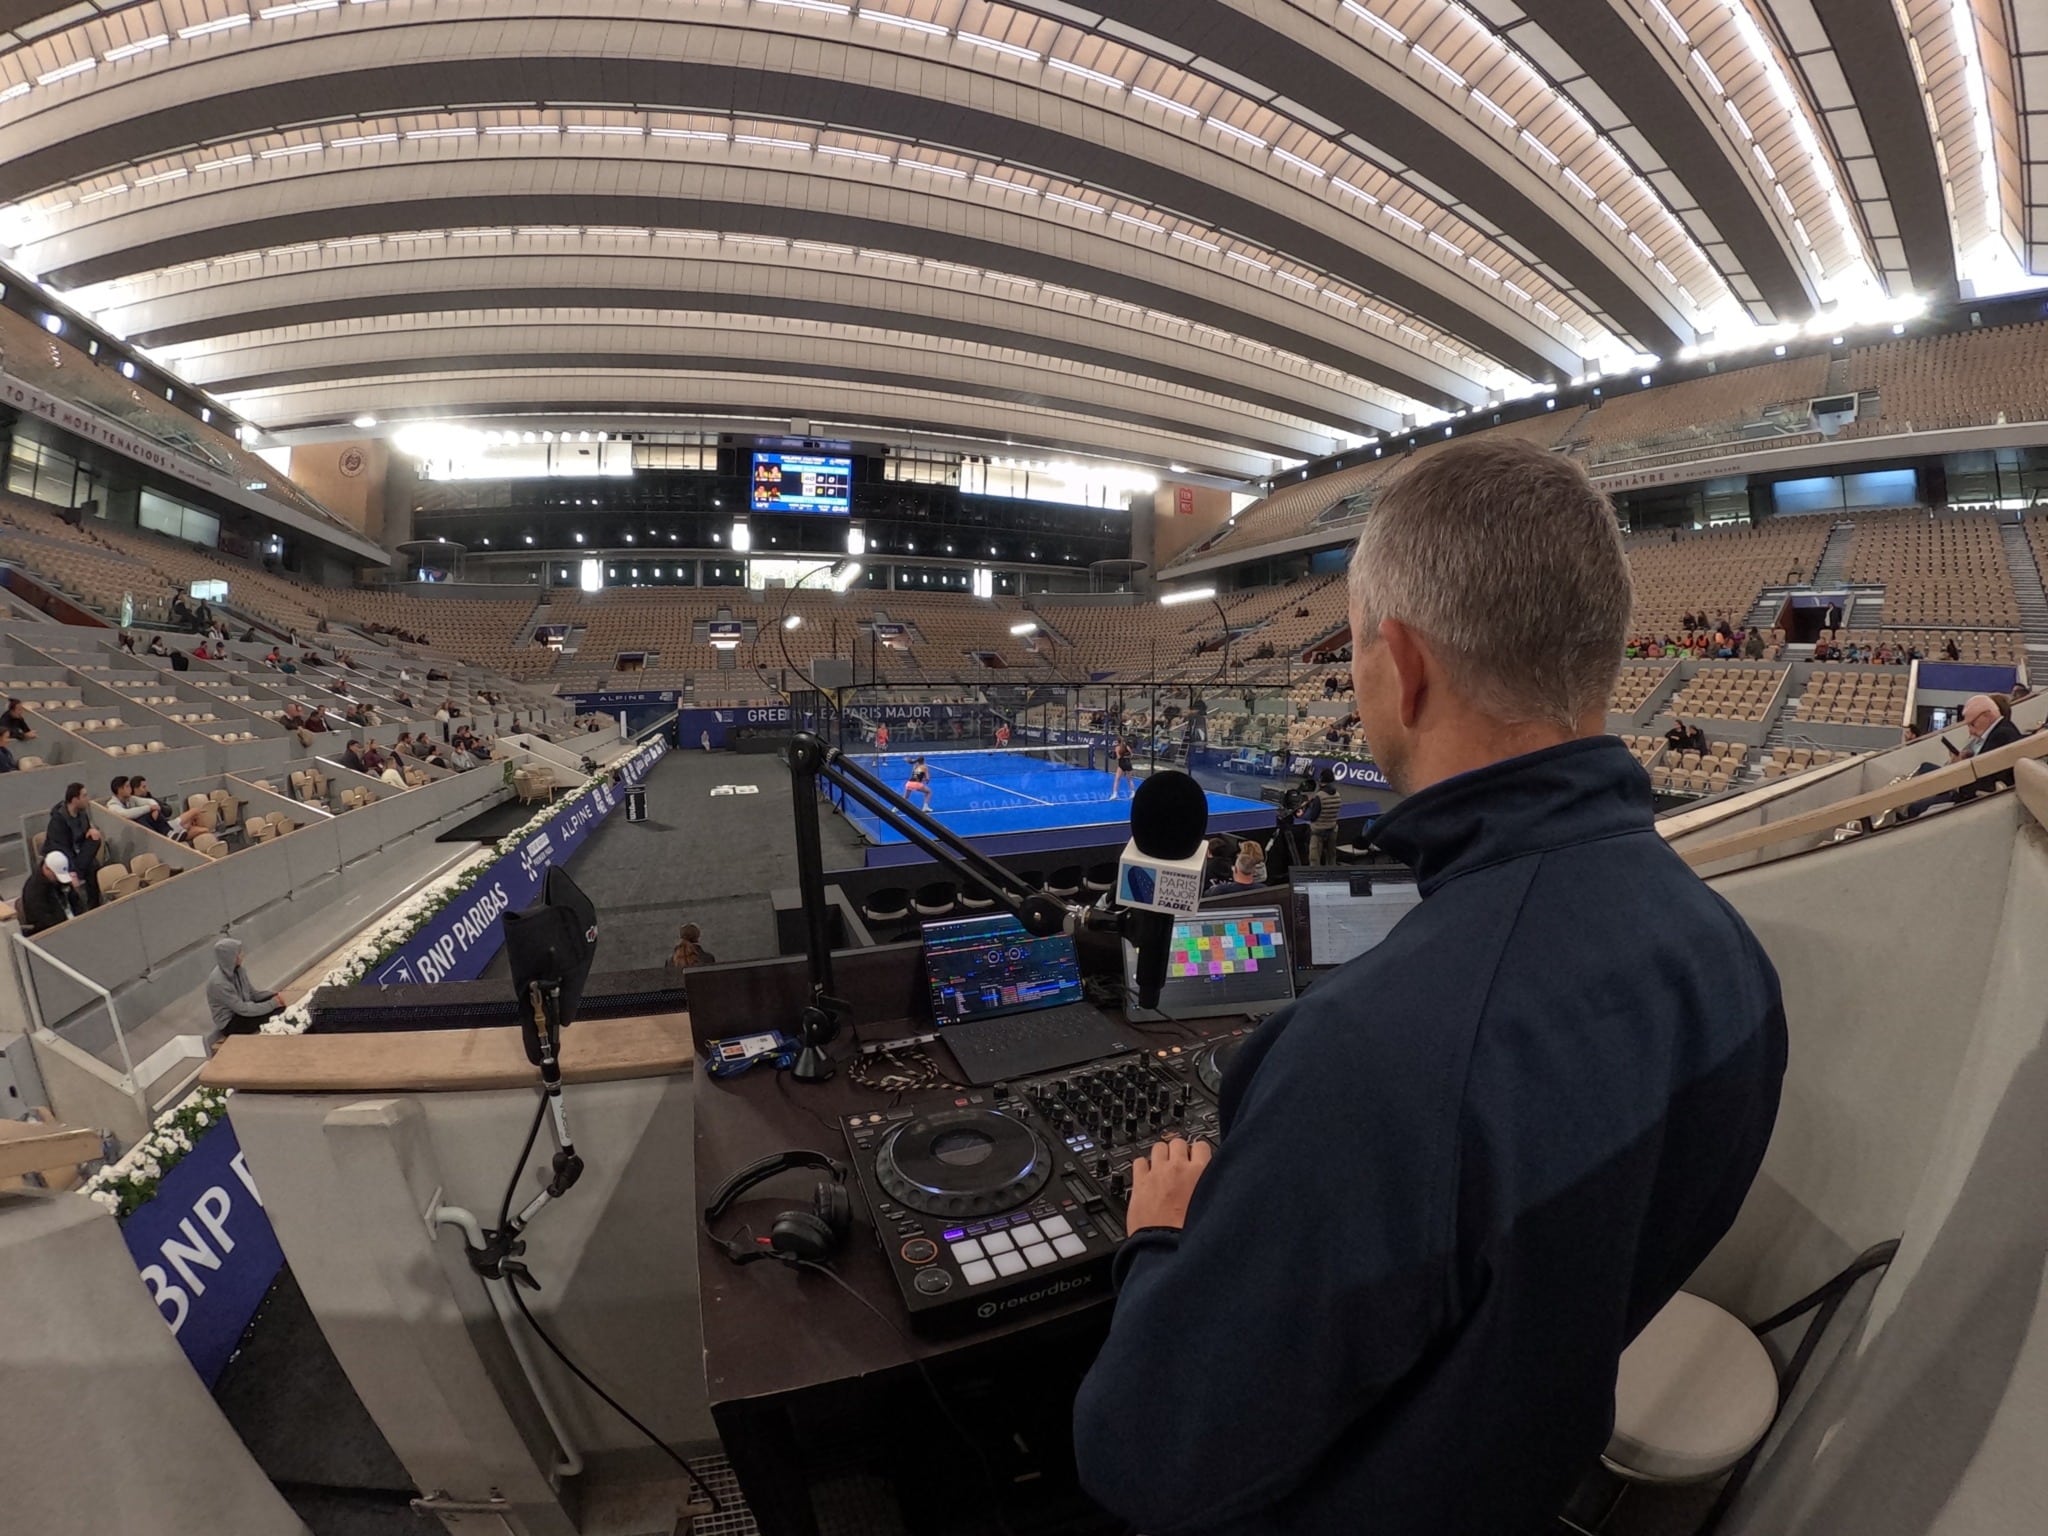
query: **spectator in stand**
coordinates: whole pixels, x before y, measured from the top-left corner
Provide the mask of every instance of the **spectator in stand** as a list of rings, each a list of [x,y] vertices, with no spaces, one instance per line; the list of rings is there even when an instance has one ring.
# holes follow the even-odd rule
[[[1961,749],[1946,743],[1950,765],[2008,746],[2023,739],[2018,727],[2003,713],[1993,695],[1974,695],[1963,705],[1962,720],[1969,734]],[[2015,774],[2010,768],[1961,785],[1955,789],[1913,802],[1900,811],[1901,820],[1914,819],[1938,803],[1963,804],[1993,789],[2012,786]],[[1934,765],[1926,764],[1914,774],[1933,771]]]
[[[1681,753],[1688,751],[1703,753],[1707,750],[1707,739],[1703,730],[1697,726],[1687,726],[1681,718],[1674,716],[1674,725],[1666,734],[1666,739],[1673,751]]]
[[[280,993],[256,988],[250,981],[243,964],[244,948],[242,940],[223,936],[215,941],[216,968],[208,982],[206,992],[214,1024],[223,1036],[258,1032],[262,1023],[282,1011],[286,1003]]]
[[[366,764],[362,754],[360,741],[352,738],[346,744],[341,759],[343,765],[356,772],[361,773],[366,771]]]
[[[1955,662],[1960,661],[1960,652],[1958,642],[1951,636],[1944,643],[1942,653],[1946,661]]]
[[[1753,628],[1749,632],[1743,646],[1743,654],[1745,659],[1753,661],[1763,659],[1765,652],[1765,642],[1760,628]]]
[[[278,647],[273,645],[263,659],[265,665],[273,669],[279,668],[284,659]]]
[[[147,794],[146,778],[137,777],[133,779],[117,778],[113,781],[112,794],[107,804],[109,810],[152,832],[165,836],[174,836],[176,831],[157,800]]]
[[[670,958],[669,965],[673,968],[687,968],[699,965],[716,964],[716,957],[701,945],[701,931],[698,925],[690,923],[681,926],[677,943]]]
[[[1231,878],[1213,884],[1204,894],[1210,896],[1222,895],[1238,890],[1264,885],[1266,881],[1266,867],[1263,853],[1256,843],[1247,840],[1240,844],[1233,866]]]
[[[0,773],[18,772],[19,766],[11,749],[12,734],[4,727],[0,727]]]
[[[51,809],[43,849],[65,854],[69,869],[83,882],[87,907],[97,907],[100,900],[94,873],[99,863],[104,840],[100,831],[92,825],[89,800],[84,783],[73,781],[67,785],[63,800]]]
[[[345,713],[345,717],[350,724],[365,729],[371,728],[375,722],[365,704],[356,700]]]
[[[80,897],[80,884],[65,853],[53,850],[47,853],[39,866],[28,877],[17,905],[17,912],[24,934],[32,934],[58,925],[84,910]]]
[[[35,733],[29,728],[21,698],[9,698],[4,714],[0,714],[0,729],[5,729],[15,740],[24,741],[35,739]]]
[[[160,658],[167,658],[171,653],[164,640],[163,634],[159,632],[153,635],[147,650],[148,655]]]
[[[407,787],[405,780],[395,758],[383,760],[377,774],[381,781],[396,788],[403,789]]]
[[[296,701],[288,701],[280,718],[280,723],[297,738],[302,747],[310,747],[312,742],[303,707]]]
[[[174,593],[170,603],[169,613],[172,620],[182,628],[191,628],[195,626],[195,617],[193,611],[186,602],[183,593]]]
[[[134,655],[136,650],[134,636],[125,630],[119,636],[119,647],[125,654]]]

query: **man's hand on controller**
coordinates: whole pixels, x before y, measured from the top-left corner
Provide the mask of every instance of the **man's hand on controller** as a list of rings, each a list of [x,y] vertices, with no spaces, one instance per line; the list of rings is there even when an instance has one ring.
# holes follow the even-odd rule
[[[1137,1157],[1131,1166],[1131,1188],[1124,1227],[1129,1231],[1158,1227],[1178,1229],[1183,1227],[1194,1188],[1211,1161],[1213,1149],[1206,1141],[1189,1142],[1176,1136],[1155,1146],[1149,1155]]]

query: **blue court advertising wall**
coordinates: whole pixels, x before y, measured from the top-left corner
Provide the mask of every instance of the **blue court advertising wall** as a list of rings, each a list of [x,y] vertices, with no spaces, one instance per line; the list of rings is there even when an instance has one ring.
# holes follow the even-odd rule
[[[604,782],[576,796],[511,852],[500,857],[454,901],[433,916],[397,953],[385,961],[371,978],[377,985],[422,984],[478,979],[503,944],[503,913],[528,907],[539,895],[548,867],[565,862],[623,799],[623,790]],[[666,740],[657,737],[619,765],[621,783],[639,781],[667,750]]]
[[[283,1258],[231,1125],[224,1119],[202,1133],[189,1153],[163,1177],[154,1196],[122,1222],[122,1235],[149,1292],[199,1375],[211,1388],[232,1355],[250,1319],[282,1266]]]

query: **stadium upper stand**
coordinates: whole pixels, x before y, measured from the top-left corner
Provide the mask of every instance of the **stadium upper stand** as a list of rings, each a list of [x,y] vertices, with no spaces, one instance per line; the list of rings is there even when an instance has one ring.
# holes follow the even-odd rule
[[[1831,389],[1875,396],[1874,404],[1838,435],[1858,439],[2012,422],[2048,420],[2048,372],[2040,365],[2048,329],[2035,323],[1885,340],[1847,347],[1834,368],[1826,352],[1724,366],[1715,373],[1610,396],[1592,409],[1577,405],[1481,431],[1508,434],[1574,455],[1598,475],[1623,473],[1633,461],[1653,457],[1661,463],[1711,459],[1790,437],[1818,441],[1807,417],[1808,404]],[[1332,529],[1369,509],[1371,491],[1382,488],[1440,444],[1434,438],[1413,449],[1305,480],[1290,481],[1243,510],[1218,534],[1179,558],[1184,561],[1225,550],[1244,553],[1307,533],[1321,516]],[[1349,499],[1352,505],[1340,514],[1331,510]]]
[[[35,326],[26,317],[0,305],[0,354],[10,372],[56,399],[86,407],[216,473],[234,477],[242,487],[340,529],[354,532],[327,508],[219,428],[175,408],[65,340]]]

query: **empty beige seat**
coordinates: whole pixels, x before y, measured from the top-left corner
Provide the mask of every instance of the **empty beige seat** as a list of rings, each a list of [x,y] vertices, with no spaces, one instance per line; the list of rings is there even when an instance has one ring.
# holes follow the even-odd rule
[[[1778,1382],[1768,1350],[1742,1321],[1703,1298],[1680,1291],[1622,1354],[1617,1377],[1615,1423],[1603,1460],[1616,1473],[1635,1480],[1675,1484],[1707,1481],[1731,1470],[1767,1434],[1778,1408]]]

